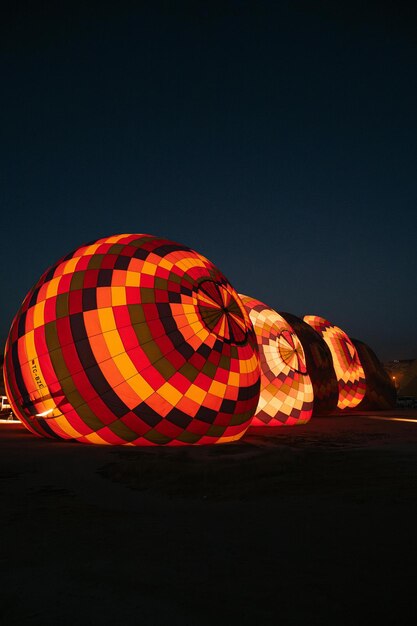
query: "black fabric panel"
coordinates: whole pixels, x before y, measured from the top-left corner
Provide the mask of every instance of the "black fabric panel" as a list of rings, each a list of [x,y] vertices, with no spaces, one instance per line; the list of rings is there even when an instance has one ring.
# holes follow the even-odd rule
[[[134,253],[132,256],[132,258],[137,258],[143,260],[144,260],[149,256],[150,252],[151,251],[148,251],[143,248],[138,248]]]
[[[202,406],[198,411],[196,414],[194,419],[197,419],[206,423],[213,424],[218,414],[218,412],[212,409],[207,408]]]
[[[114,266],[115,269],[126,270],[127,270],[128,267],[131,260],[131,257],[119,255],[117,259]]]
[[[196,352],[200,355],[207,359],[211,353],[212,350],[211,349],[207,344],[201,344],[201,345],[197,350]]]
[[[165,244],[158,247],[153,250],[153,253],[163,257],[172,252],[179,251],[190,251],[190,248],[188,248],[184,246],[176,244]]]
[[[258,394],[260,385],[260,380],[257,380],[257,382],[250,386],[246,387],[240,387],[239,389],[238,396],[238,400],[248,400],[252,398]]]
[[[98,274],[97,285],[99,287],[109,286],[111,285],[113,270],[111,269],[100,269]]]
[[[37,297],[40,289],[42,285],[39,285],[39,286],[35,288],[32,294],[27,308],[29,308],[35,305],[37,301]]]
[[[19,338],[23,336],[25,334],[25,330],[26,316],[27,315],[26,311],[24,312],[22,312],[18,323],[18,336]]]
[[[220,407],[220,412],[228,413],[232,414],[234,412],[236,405],[236,401],[228,399],[224,399]]]
[[[49,281],[52,280],[53,277],[57,266],[55,265],[52,267],[51,267],[47,274],[45,276],[43,281],[44,283]]]
[[[181,428],[186,429],[192,420],[192,417],[187,415],[183,412],[176,408],[173,408],[166,416],[167,420]]]
[[[96,288],[85,288],[82,292],[82,305],[83,311],[93,310],[97,309],[97,292]]]
[[[142,402],[133,409],[133,413],[139,417],[143,421],[151,427],[155,426],[162,420],[161,416],[144,402]]]

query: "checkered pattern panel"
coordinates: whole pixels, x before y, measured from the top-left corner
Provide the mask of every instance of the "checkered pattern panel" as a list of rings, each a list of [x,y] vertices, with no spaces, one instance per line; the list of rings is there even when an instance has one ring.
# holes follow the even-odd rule
[[[314,396],[313,415],[322,415],[333,411],[337,408],[338,398],[338,384],[330,351],[321,335],[299,317],[285,312],[280,312],[280,315],[290,324],[300,341],[303,347],[306,360],[306,365],[313,387]]]
[[[249,425],[259,399],[260,375],[257,342],[249,317],[236,292],[219,270],[207,259],[190,249],[170,241],[148,235],[128,234],[101,239],[79,248],[61,260],[46,272],[27,296],[13,322],[6,347],[5,364],[7,391],[15,411],[32,433],[96,444],[141,445],[178,445],[226,442],[240,438]]]
[[[261,369],[261,391],[258,407],[251,426],[272,426],[302,424],[307,423],[311,417],[313,406],[313,387],[306,368],[304,351],[300,341],[290,325],[284,318],[261,302],[250,297],[241,295],[242,301],[249,315],[254,327],[259,346]]]
[[[338,382],[339,391],[338,408],[340,409],[355,408],[364,398],[366,389],[365,384],[365,375],[356,350],[352,342],[344,331],[323,318],[317,316],[307,315],[302,319],[307,323],[322,336],[329,348],[332,355],[334,368]]]

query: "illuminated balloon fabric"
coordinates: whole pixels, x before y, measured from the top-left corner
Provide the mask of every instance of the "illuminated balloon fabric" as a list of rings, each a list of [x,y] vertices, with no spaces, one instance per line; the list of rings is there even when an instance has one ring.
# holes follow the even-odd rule
[[[330,350],[320,334],[300,318],[292,314],[285,312],[280,312],[280,315],[290,324],[301,343],[304,351],[307,370],[313,386],[314,397],[313,410],[313,415],[322,415],[336,410],[338,401],[338,384],[333,365],[333,362]]]
[[[256,299],[242,295],[240,296],[253,324],[258,341],[261,367],[261,390],[258,407],[251,426],[273,426],[303,424],[309,421],[312,413],[313,403],[313,388],[306,368],[304,352],[300,342],[290,325],[275,311]]]
[[[338,408],[342,410],[348,408],[354,408],[361,402],[365,395],[365,376],[357,351],[348,336],[344,331],[323,318],[318,316],[307,315],[303,318],[305,322],[312,326],[312,328],[322,335],[331,352],[339,388]]]
[[[13,322],[6,347],[5,362],[7,392],[15,412],[33,433],[94,444],[167,445],[203,444],[230,441],[242,437],[258,404],[260,382],[259,359],[256,338],[248,316],[237,294],[225,277],[211,262],[191,249],[161,238],[135,234],[109,237],[78,248],[47,271],[29,293]]]
[[[358,408],[365,410],[382,410],[395,408],[396,402],[396,390],[393,381],[383,367],[377,356],[369,346],[363,342],[352,338],[351,340],[357,350],[360,361],[363,367],[366,381],[366,393]]]

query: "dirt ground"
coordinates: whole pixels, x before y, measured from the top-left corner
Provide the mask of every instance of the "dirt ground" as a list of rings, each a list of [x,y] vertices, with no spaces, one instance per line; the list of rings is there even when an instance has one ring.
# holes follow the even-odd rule
[[[18,424],[0,424],[0,493],[2,528],[0,543],[1,584],[0,599],[0,624],[73,625],[123,624],[200,626],[229,624],[336,625],[379,623],[398,625],[414,623],[417,558],[417,411],[401,411],[388,413],[360,415],[315,419],[305,426],[252,430],[243,441],[228,445],[200,448],[124,448],[96,447],[35,438]]]

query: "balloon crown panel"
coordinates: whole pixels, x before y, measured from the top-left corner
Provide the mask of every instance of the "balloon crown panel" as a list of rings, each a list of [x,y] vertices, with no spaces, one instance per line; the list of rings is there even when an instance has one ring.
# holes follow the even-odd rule
[[[237,439],[245,433],[258,403],[260,382],[259,358],[256,337],[248,315],[236,292],[221,272],[209,260],[187,247],[150,235],[127,234],[100,239],[77,249],[47,270],[27,296],[12,324],[5,351],[5,376],[7,392],[14,411],[31,432],[41,435],[99,444],[147,445],[180,445],[225,442]]]

